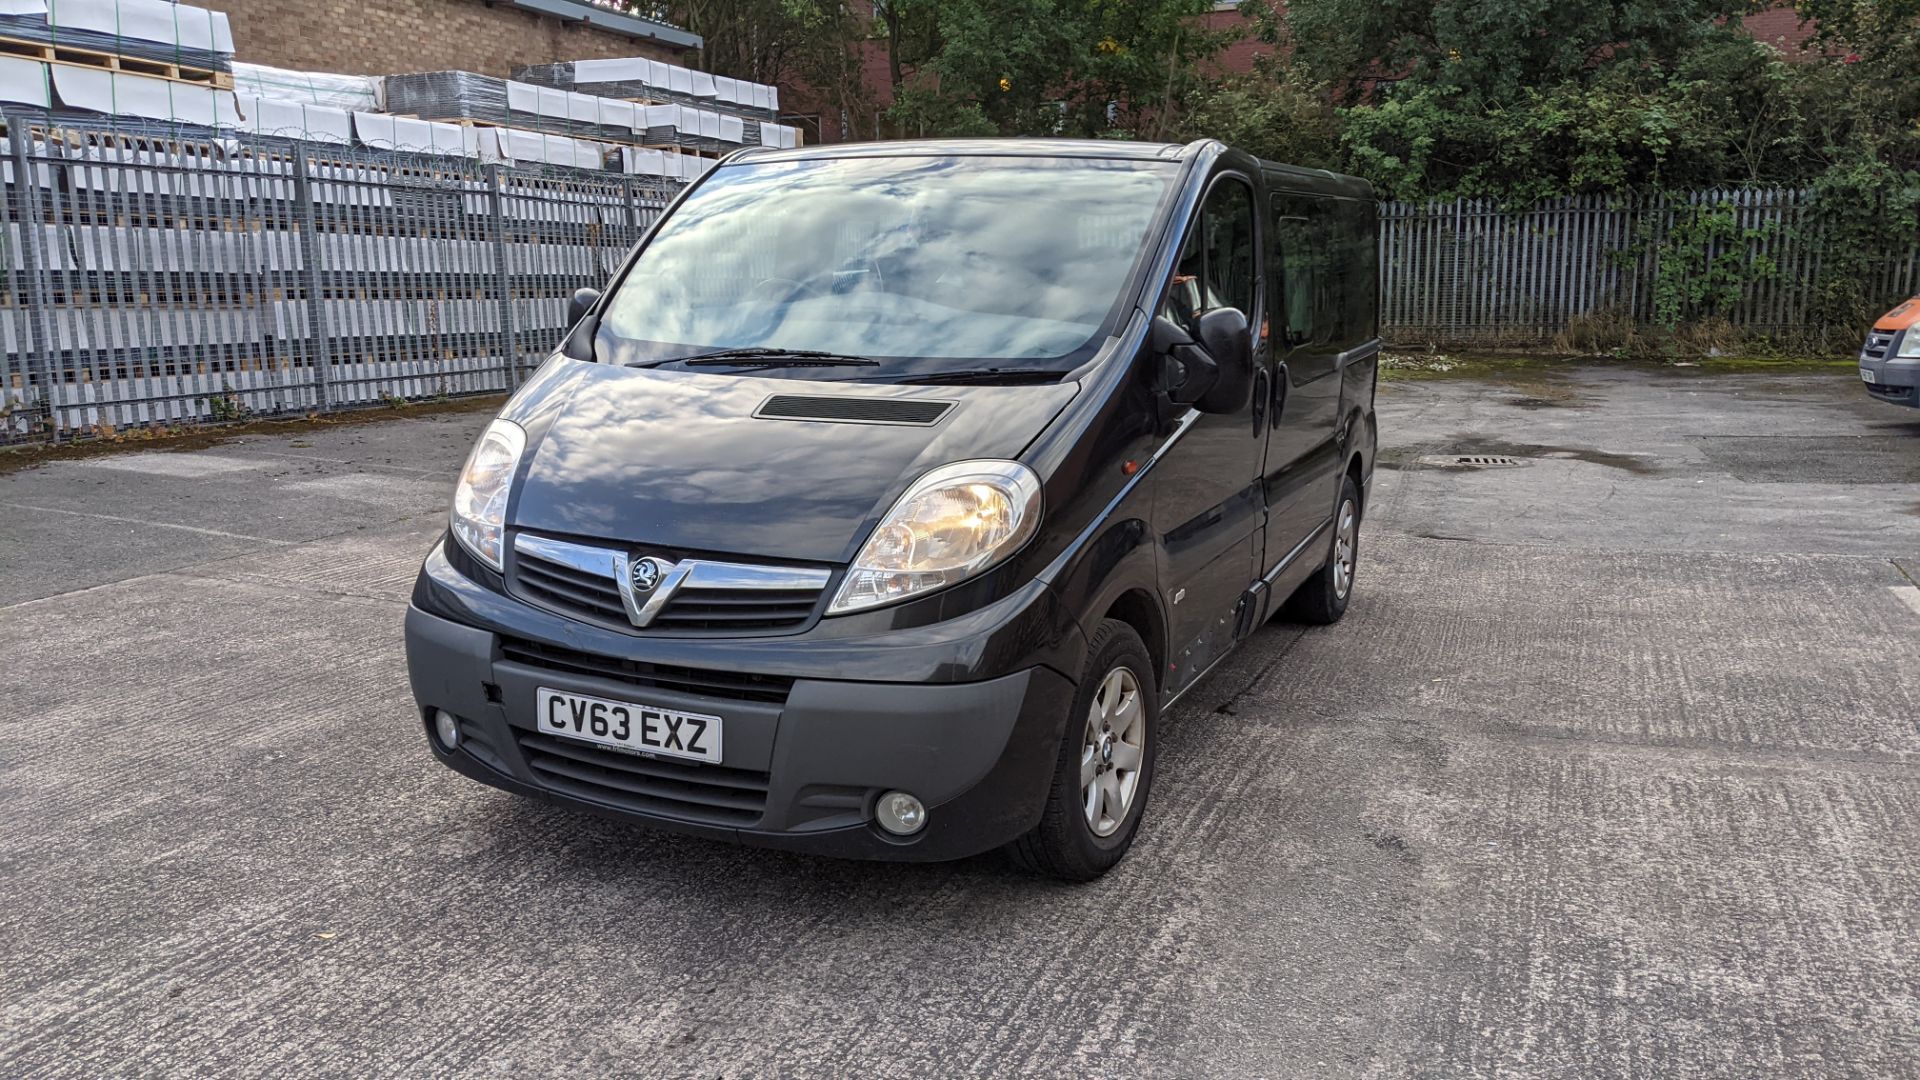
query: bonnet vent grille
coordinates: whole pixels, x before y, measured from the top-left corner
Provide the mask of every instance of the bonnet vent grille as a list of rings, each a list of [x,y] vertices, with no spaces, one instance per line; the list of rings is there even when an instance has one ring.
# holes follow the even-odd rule
[[[758,418],[922,426],[934,424],[952,408],[952,402],[882,398],[863,398],[796,395],[776,395],[769,398],[754,415]]]

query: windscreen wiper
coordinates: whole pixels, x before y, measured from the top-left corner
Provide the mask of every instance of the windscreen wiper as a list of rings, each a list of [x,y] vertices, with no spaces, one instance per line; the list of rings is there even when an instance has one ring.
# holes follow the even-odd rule
[[[1016,367],[943,371],[918,373],[896,380],[904,384],[947,385],[970,384],[1004,385],[1056,383],[1071,372],[1065,371],[1023,368]]]
[[[819,350],[785,349],[762,347],[748,347],[717,350],[679,358],[648,363],[640,366],[655,367],[677,363],[686,366],[776,366],[780,367],[878,366],[879,361],[871,358]]]

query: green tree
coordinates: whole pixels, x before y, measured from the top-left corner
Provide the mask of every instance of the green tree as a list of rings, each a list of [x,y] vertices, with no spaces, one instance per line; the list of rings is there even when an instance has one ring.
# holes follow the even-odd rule
[[[677,25],[700,35],[704,42],[691,63],[702,71],[776,85],[805,84],[819,103],[848,116],[863,130],[874,111],[855,44],[864,36],[865,24],[848,5],[838,0],[632,0],[617,5],[636,14]]]
[[[935,26],[925,32],[937,47],[910,76],[903,76],[898,103],[888,114],[908,134],[1109,135],[1148,134],[1165,123],[1183,91],[1195,81],[1195,64],[1217,47],[1219,37],[1195,25],[1194,17],[1208,9],[1208,0],[939,0]]]
[[[1344,100],[1359,100],[1375,82],[1409,81],[1417,85],[1449,87],[1487,105],[1513,100],[1527,91],[1615,66],[1658,64],[1720,33],[1748,9],[1748,0],[1437,0],[1291,0],[1279,28],[1283,38],[1297,47],[1297,59],[1317,78],[1343,92]]]
[[[872,0],[873,16],[884,35],[889,73],[889,89],[896,98],[901,92],[906,80],[905,72],[911,66],[917,66],[941,52],[940,13],[944,0]]]
[[[700,70],[767,83],[781,83],[801,76],[837,55],[848,53],[863,27],[848,6],[838,0],[627,0],[614,4],[635,14],[673,24],[700,35],[704,41],[691,63]]]
[[[1249,74],[1230,76],[1217,83],[1200,86],[1188,93],[1183,112],[1171,131],[1176,142],[1210,137],[1267,159],[1318,168],[1340,168],[1340,124],[1325,86],[1309,82],[1301,69],[1289,66],[1276,70],[1261,69]]]

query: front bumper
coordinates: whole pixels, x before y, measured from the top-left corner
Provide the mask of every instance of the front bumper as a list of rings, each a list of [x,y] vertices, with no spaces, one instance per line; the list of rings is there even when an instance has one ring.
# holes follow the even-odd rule
[[[465,624],[411,606],[405,629],[410,680],[430,748],[444,764],[471,778],[515,793],[667,829],[732,841],[852,858],[935,860],[959,858],[998,847],[1036,825],[1054,769],[1074,686],[1054,669],[1036,664],[981,682],[895,683],[828,678],[784,678],[761,684],[715,665],[710,693],[688,668],[622,661]],[[536,730],[534,700],[539,687],[717,715],[725,721],[724,758],[719,767],[654,759],[557,738]],[[908,790],[929,807],[928,824],[911,838],[892,837],[873,824],[873,805],[883,790]],[[430,730],[436,709],[458,717],[462,735],[459,749],[445,748]]]
[[[1883,347],[1886,354],[1885,358],[1872,356],[1863,351],[1859,358],[1859,371],[1865,388],[1869,394],[1879,400],[1920,408],[1920,359],[1901,359],[1894,356],[1902,341],[1901,335],[1897,334]],[[1903,334],[1913,334],[1917,330],[1909,329]]]

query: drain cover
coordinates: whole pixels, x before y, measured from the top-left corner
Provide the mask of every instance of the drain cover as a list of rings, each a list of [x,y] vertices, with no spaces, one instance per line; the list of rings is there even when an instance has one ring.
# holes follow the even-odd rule
[[[1420,463],[1429,467],[1462,469],[1467,468],[1475,469],[1520,467],[1529,463],[1526,459],[1502,455],[1477,454],[1443,455],[1420,457]]]

